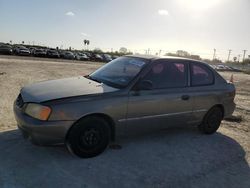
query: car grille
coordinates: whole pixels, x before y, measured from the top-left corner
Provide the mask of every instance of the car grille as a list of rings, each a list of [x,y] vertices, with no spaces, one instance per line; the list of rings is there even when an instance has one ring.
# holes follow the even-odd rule
[[[24,102],[22,98],[21,94],[19,94],[16,100],[16,105],[20,108],[22,108],[24,104]]]

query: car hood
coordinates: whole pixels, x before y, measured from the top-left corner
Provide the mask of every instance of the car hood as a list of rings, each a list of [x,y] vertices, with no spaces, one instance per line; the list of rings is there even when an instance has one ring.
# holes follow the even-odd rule
[[[21,89],[21,94],[24,102],[33,102],[37,103],[57,99],[77,96],[95,94],[100,94],[104,93],[117,91],[118,89],[111,87],[107,86],[107,85],[90,80],[82,76],[77,77],[69,78],[54,80],[40,82],[26,86]]]

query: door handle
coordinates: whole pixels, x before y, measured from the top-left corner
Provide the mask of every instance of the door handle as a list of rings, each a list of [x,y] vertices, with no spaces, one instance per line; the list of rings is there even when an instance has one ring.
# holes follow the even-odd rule
[[[188,95],[182,95],[181,98],[183,100],[189,100],[190,96]]]

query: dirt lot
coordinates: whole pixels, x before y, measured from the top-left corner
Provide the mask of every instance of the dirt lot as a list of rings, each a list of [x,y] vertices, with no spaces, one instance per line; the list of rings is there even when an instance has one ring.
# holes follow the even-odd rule
[[[119,150],[108,149],[100,156],[90,159],[79,159],[69,154],[64,147],[41,147],[35,146],[24,140],[16,129],[16,125],[12,111],[12,105],[21,87],[27,84],[39,81],[80,75],[84,75],[94,70],[102,64],[89,62],[85,63],[74,63],[67,61],[63,62],[24,58],[11,58],[4,56],[0,56],[0,172],[0,187],[79,187],[202,187],[250,187],[250,114],[250,75],[239,73],[234,73],[234,79],[237,90],[236,100],[237,106],[235,114],[242,122],[224,121],[218,133],[209,136],[200,134],[196,128],[179,128],[166,130],[160,133],[129,138],[122,138],[117,141],[123,148]],[[222,76],[229,79],[232,73],[222,72]]]

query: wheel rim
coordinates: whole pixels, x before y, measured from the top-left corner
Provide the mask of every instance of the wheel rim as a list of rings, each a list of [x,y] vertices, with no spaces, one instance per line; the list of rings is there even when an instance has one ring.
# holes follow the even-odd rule
[[[92,128],[92,129],[85,130],[84,133],[83,131],[80,137],[80,145],[82,145],[84,147],[92,148],[98,145],[100,141],[101,137],[100,136],[100,132],[96,129]]]

